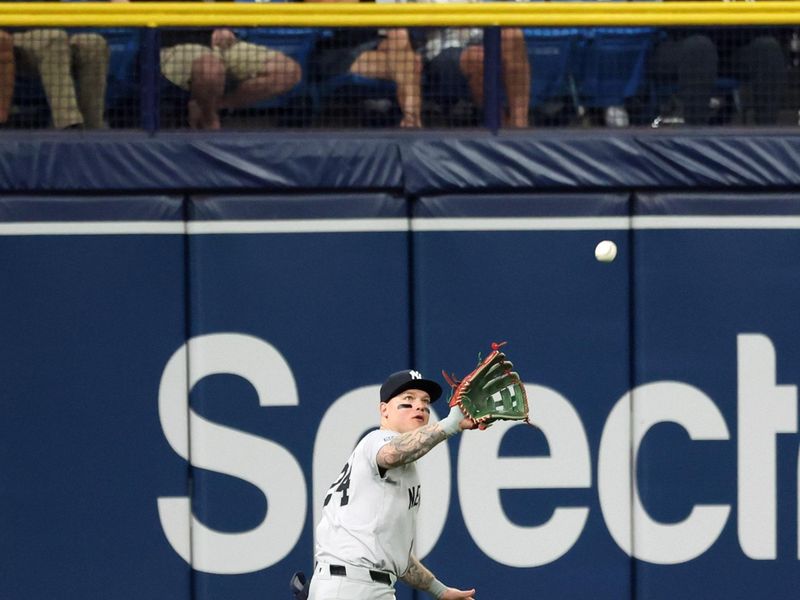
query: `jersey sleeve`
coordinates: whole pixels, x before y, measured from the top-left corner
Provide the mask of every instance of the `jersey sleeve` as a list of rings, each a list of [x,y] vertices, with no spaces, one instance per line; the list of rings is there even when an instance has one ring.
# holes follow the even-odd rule
[[[381,477],[383,476],[380,472],[377,461],[377,454],[381,448],[399,434],[395,432],[384,430],[375,430],[367,435],[363,440],[362,452],[364,453],[364,457],[372,470],[375,474]]]

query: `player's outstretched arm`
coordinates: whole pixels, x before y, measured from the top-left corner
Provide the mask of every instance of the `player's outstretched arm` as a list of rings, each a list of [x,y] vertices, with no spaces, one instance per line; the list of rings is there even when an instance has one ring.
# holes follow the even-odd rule
[[[458,406],[453,406],[447,417],[436,423],[426,425],[415,430],[404,433],[395,437],[378,451],[377,458],[377,465],[384,469],[395,468],[412,462],[423,456],[439,443],[465,429],[475,428],[475,423],[470,419],[465,417]]]
[[[415,588],[425,591],[438,600],[457,600],[461,599],[472,600],[475,593],[475,589],[467,590],[460,590],[455,588],[451,588],[446,586],[436,579],[432,572],[422,565],[416,557],[411,555],[409,567],[400,579]]]

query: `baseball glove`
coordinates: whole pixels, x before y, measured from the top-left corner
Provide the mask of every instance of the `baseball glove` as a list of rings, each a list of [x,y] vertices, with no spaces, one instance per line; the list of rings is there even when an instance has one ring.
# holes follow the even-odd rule
[[[497,420],[519,420],[529,423],[529,409],[525,389],[518,374],[512,370],[514,366],[499,349],[504,343],[492,343],[492,352],[478,364],[474,370],[459,380],[443,371],[443,376],[452,389],[449,406],[458,405],[464,414],[474,420],[478,429],[484,429]]]

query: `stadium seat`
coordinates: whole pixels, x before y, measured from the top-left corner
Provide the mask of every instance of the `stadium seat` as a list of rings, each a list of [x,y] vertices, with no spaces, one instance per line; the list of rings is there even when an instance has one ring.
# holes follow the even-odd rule
[[[396,99],[396,85],[393,81],[371,78],[353,73],[345,73],[314,82],[314,116],[316,125],[337,124],[355,120],[366,125],[388,125],[400,120],[401,114]],[[319,35],[322,39],[331,34],[330,30],[320,30]]]
[[[647,61],[654,39],[654,30],[650,28],[593,28],[584,30],[579,52],[580,56],[577,62],[576,75],[579,96],[583,105],[592,108],[601,108],[624,105],[626,100],[638,94],[645,80]]]
[[[13,99],[9,123],[12,127],[29,128],[39,128],[48,126],[50,122],[50,113],[44,90],[39,77],[22,74],[18,71],[15,78]]]
[[[531,73],[530,88],[530,108],[534,111],[536,122],[547,123],[568,122],[574,117],[582,118],[585,112],[578,96],[574,70],[577,49],[581,39],[579,30],[575,28],[525,28],[523,30]]]
[[[110,55],[106,99],[106,107],[109,123],[112,127],[122,126],[129,127],[136,127],[139,122],[140,99],[141,91],[139,71],[140,65],[141,30],[134,28],[106,28],[95,30],[105,38],[109,47]]]
[[[720,124],[727,122],[734,114],[741,119],[744,119],[744,108],[741,96],[741,83],[738,78],[730,77],[718,77],[715,82],[715,86],[712,98],[712,106],[716,111],[711,121]]]
[[[710,101],[711,112],[709,124],[716,125],[727,124],[735,117],[741,121],[745,121],[745,107],[741,95],[741,82],[735,77],[718,77],[715,82]],[[651,126],[655,128],[663,126],[684,124],[681,114],[670,114],[670,110],[664,111],[662,107],[669,106],[677,90],[677,86],[672,84],[657,83],[651,80],[649,102],[652,122]]]
[[[107,101],[109,105],[122,100],[127,100],[139,95],[139,75],[138,71],[141,34],[139,29],[131,28],[105,28],[94,30],[106,39],[110,52],[110,57],[108,77]]]
[[[571,28],[527,28],[523,30],[531,71],[530,106],[536,107],[550,100],[569,96],[577,107],[577,99],[574,94],[575,86],[573,71],[574,53],[580,37],[579,30]]]

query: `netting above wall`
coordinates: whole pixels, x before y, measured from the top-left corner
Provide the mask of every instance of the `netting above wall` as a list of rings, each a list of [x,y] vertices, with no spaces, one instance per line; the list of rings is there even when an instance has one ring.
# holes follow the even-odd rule
[[[746,125],[797,125],[800,106],[800,15],[795,2],[765,2],[750,10],[713,3],[670,3],[670,13],[648,3],[610,4],[602,13],[593,3],[549,4],[547,13],[535,4],[462,5],[253,3],[67,3],[56,11],[53,4],[18,4],[28,15],[0,6],[0,123],[12,128],[155,129],[397,128],[500,128]]]

